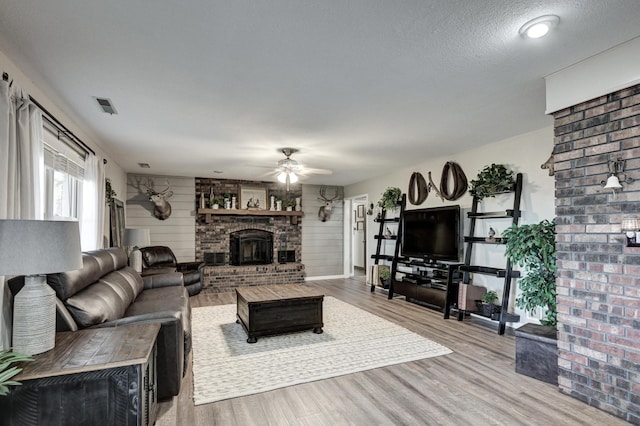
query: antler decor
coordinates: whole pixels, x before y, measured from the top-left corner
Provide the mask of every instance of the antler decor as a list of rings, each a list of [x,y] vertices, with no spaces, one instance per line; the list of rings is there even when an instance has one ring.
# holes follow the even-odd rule
[[[320,207],[318,213],[318,217],[320,221],[325,222],[330,219],[332,211],[333,203],[337,200],[341,200],[343,196],[343,191],[342,187],[335,187],[334,197],[330,198],[326,198],[326,186],[322,185],[320,189],[320,197],[317,199],[321,202],[325,204]]]
[[[170,186],[168,178],[166,181],[168,187],[159,192],[155,191],[149,184],[149,180],[145,186],[147,189],[147,194],[149,195],[149,199],[154,205],[154,209],[153,213],[156,218],[160,220],[166,220],[171,214],[172,209],[170,203],[166,200],[173,195],[173,191],[170,191]]]

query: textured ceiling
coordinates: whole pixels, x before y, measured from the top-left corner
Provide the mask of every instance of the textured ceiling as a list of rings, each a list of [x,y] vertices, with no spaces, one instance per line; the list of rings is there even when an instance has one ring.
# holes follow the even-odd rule
[[[262,179],[282,156],[277,149],[288,145],[301,150],[293,158],[308,166],[334,170],[333,176],[309,176],[307,183],[349,184],[385,173],[388,166],[417,164],[434,155],[446,155],[550,125],[552,120],[544,114],[544,76],[640,35],[640,0],[533,1],[529,0],[331,0],[323,1],[301,0],[191,0],[184,2],[157,0],[82,2],[76,1],[0,0],[0,48],[24,71],[128,172],[209,177],[218,169],[225,178]],[[560,15],[560,24],[547,38],[526,41],[517,34],[521,24],[544,13]],[[111,98],[119,114],[111,116],[100,112],[94,97]],[[138,162],[151,163],[151,170],[139,169]]]

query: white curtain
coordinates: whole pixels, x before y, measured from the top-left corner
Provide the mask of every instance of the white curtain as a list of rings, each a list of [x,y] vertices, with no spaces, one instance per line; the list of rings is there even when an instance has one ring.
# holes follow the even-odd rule
[[[43,219],[44,213],[41,190],[44,179],[44,166],[42,144],[42,116],[40,110],[30,102],[28,94],[6,81],[0,81],[0,219]],[[0,277],[0,305],[2,309],[0,320],[0,349],[9,349],[11,332],[11,295],[5,283],[4,277]]]
[[[85,159],[84,172],[82,202],[82,210],[80,214],[80,222],[81,246],[83,251],[93,250],[102,248],[102,240],[105,212],[105,167],[102,158],[93,154],[89,153]]]

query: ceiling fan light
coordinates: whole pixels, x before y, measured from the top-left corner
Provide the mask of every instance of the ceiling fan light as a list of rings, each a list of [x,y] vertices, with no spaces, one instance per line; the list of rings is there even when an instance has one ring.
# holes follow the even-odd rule
[[[282,183],[286,183],[287,177],[287,173],[283,171],[277,176],[278,181]]]
[[[298,181],[298,177],[297,176],[294,172],[290,172],[289,175],[290,183],[296,183]]]

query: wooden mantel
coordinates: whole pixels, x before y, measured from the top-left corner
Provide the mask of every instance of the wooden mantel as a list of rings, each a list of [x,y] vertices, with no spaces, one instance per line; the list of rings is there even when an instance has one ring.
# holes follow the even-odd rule
[[[303,216],[303,211],[280,211],[262,210],[254,209],[256,210],[244,209],[215,209],[205,208],[203,209],[198,209],[197,214],[205,214],[205,223],[211,223],[212,219],[212,215],[223,215],[246,216],[287,216],[291,217],[292,223],[297,223],[297,218]]]

